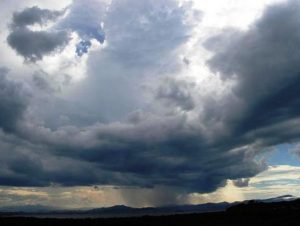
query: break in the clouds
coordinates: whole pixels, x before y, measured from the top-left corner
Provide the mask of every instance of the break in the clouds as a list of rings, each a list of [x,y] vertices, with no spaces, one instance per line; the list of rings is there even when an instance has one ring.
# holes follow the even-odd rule
[[[27,61],[35,62],[41,60],[44,56],[57,53],[62,51],[70,41],[71,37],[71,32],[76,32],[79,36],[80,40],[78,42],[74,51],[78,56],[82,56],[83,54],[87,53],[92,44],[92,40],[94,39],[102,45],[105,39],[105,34],[102,29],[101,22],[104,15],[104,10],[99,11],[100,8],[104,8],[107,4],[101,3],[92,0],[83,4],[81,1],[76,1],[68,8],[59,11],[55,10],[42,9],[36,6],[27,8],[22,11],[13,13],[12,23],[10,25],[11,32],[7,39],[10,46]],[[32,26],[39,25],[42,30],[34,30]],[[44,27],[50,22],[55,24],[47,28]],[[59,18],[65,16],[65,17],[60,23]]]
[[[1,157],[0,184],[7,186],[36,186],[41,187],[111,185],[119,188],[152,189],[143,202],[152,205],[176,202],[186,202],[190,193],[209,193],[224,187],[229,179],[237,187],[245,188],[251,184],[251,178],[268,168],[266,161],[259,157],[279,144],[299,142],[299,101],[297,89],[299,82],[299,68],[300,18],[298,14],[300,4],[296,1],[289,1],[267,7],[247,29],[225,27],[221,31],[206,26],[205,13],[195,7],[191,2],[171,0],[82,1],[76,0],[61,9],[46,9],[31,5],[13,12],[9,21],[6,41],[10,51],[16,51],[27,63],[17,66],[25,70],[14,69],[14,64],[4,65],[9,71],[1,69],[1,101],[0,126],[2,130],[0,135]],[[121,195],[127,203],[138,203],[131,190],[122,190]],[[162,199],[167,190],[170,195]]]
[[[69,12],[65,19],[58,24],[58,27],[65,29],[70,29],[76,32],[80,37],[80,41],[76,45],[76,54],[79,56],[86,54],[91,47],[92,43],[92,40],[96,40],[98,43],[103,44],[105,40],[105,33],[103,29],[103,19],[105,16],[105,9],[108,3],[105,1],[89,0],[84,2],[80,0],[74,0],[72,4],[69,8]]]

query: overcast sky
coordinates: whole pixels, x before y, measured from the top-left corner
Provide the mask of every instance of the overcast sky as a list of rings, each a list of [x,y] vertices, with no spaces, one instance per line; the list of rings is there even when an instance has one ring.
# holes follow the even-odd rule
[[[300,77],[300,0],[193,0],[34,0],[1,0],[0,5],[0,200],[1,206],[36,204],[72,208],[109,206],[119,204],[134,206],[155,206],[173,204],[230,201],[255,198],[264,198],[286,194],[299,195],[300,161],[300,97],[299,93]]]

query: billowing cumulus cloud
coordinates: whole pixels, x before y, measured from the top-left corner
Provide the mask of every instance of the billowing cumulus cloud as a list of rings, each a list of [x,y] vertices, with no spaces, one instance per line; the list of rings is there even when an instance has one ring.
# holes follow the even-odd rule
[[[298,137],[299,131],[292,124],[297,124],[299,115],[299,97],[297,89],[299,82],[299,73],[300,69],[298,65],[300,58],[300,52],[296,50],[300,42],[299,35],[299,28],[300,22],[297,10],[300,6],[297,1],[290,1],[288,2],[272,6],[266,9],[261,19],[254,23],[248,31],[239,31],[229,30],[217,36],[210,39],[206,42],[207,48],[217,53],[207,62],[212,70],[219,73],[223,80],[233,79],[237,83],[233,88],[234,95],[238,97],[239,101],[227,117],[228,123],[232,128],[233,133],[240,134],[246,134],[253,139],[257,134],[257,138],[269,145],[292,141]],[[289,129],[285,128],[289,125]]]
[[[300,8],[299,2],[293,1],[268,7],[260,18],[246,30],[225,29],[218,35],[210,38],[204,42],[204,47],[211,52],[211,57],[207,62],[210,72],[219,79],[217,85],[208,91],[199,72],[200,79],[189,76],[196,61],[185,57],[186,52],[193,57],[198,48],[189,51],[191,44],[200,49],[198,38],[202,14],[189,3],[180,3],[174,0],[161,1],[157,0],[103,1],[94,0],[84,1],[75,0],[63,11],[48,10],[35,7],[25,9],[14,14],[7,43],[28,61],[42,61],[44,56],[65,48],[68,54],[86,63],[85,77],[73,84],[61,82],[57,89],[54,75],[44,72],[42,68],[31,68],[30,81],[19,77],[30,94],[30,99],[27,103],[16,84],[5,76],[0,80],[1,96],[4,110],[0,115],[0,125],[3,130],[0,137],[1,154],[0,162],[4,167],[0,170],[1,185],[22,186],[47,186],[110,185],[120,187],[126,186],[153,190],[144,194],[148,197],[142,202],[152,205],[176,202],[185,202],[189,193],[197,192],[208,193],[225,186],[229,178],[238,187],[245,187],[251,183],[250,178],[267,169],[266,161],[259,158],[259,154],[269,151],[272,146],[282,143],[299,141],[299,101],[297,89],[299,82],[299,66],[300,54],[297,48],[300,43],[300,19],[297,12]],[[30,26],[36,24],[43,25],[49,21],[54,22],[53,26],[37,32]],[[121,193],[126,201],[138,205],[131,192],[125,190]],[[76,33],[74,46],[67,46],[70,41],[70,33]],[[62,70],[62,77],[73,77]],[[72,63],[63,65],[66,69],[72,67]],[[173,191],[164,197],[165,190]]]
[[[87,53],[92,44],[91,41],[95,39],[98,43],[103,44],[105,39],[105,32],[102,25],[104,17],[106,13],[106,8],[108,5],[108,1],[102,0],[89,0],[85,1],[81,0],[75,0],[69,7],[69,11],[65,19],[56,26],[63,29],[69,29],[75,31],[79,35],[80,39],[76,46],[76,53],[79,57]]]
[[[102,19],[106,38],[106,45],[102,50],[90,52],[88,63],[89,70],[88,77],[77,88],[74,92],[72,100],[82,101],[85,106],[94,110],[108,120],[114,120],[126,117],[127,114],[140,108],[144,108],[150,102],[144,92],[151,86],[157,86],[156,81],[159,78],[171,73],[176,73],[180,70],[183,63],[179,55],[182,49],[193,33],[196,24],[200,23],[200,19],[201,12],[195,12],[189,4],[178,5],[178,2],[172,0],[164,1],[137,1],[112,1],[105,11],[105,15]],[[96,17],[96,23],[100,20],[102,9],[100,5],[100,14],[93,11],[90,12],[90,17]],[[191,17],[195,20],[189,21],[187,17]],[[81,3],[85,6],[85,1]]]
[[[162,81],[163,85],[158,91],[155,101],[167,101],[170,107],[175,109],[171,114],[158,111],[142,114],[137,121],[100,123],[82,128],[74,126],[61,127],[55,130],[51,130],[34,122],[25,122],[20,126],[18,136],[33,143],[38,143],[46,145],[48,154],[59,156],[91,167],[90,172],[95,172],[97,176],[91,176],[89,180],[81,180],[79,175],[70,176],[68,170],[62,171],[56,176],[51,176],[54,172],[49,172],[43,168],[42,172],[49,176],[49,182],[65,185],[87,183],[150,187],[158,185],[173,187],[186,192],[210,192],[226,184],[226,180],[250,177],[264,169],[264,164],[253,159],[257,150],[253,146],[241,147],[233,142],[227,145],[212,143],[206,139],[206,128],[202,127],[202,122],[186,115],[186,110],[192,110],[194,106],[193,97],[189,92],[193,90],[191,85],[187,82],[171,79]],[[139,73],[143,72],[144,76],[149,76],[154,72],[162,74],[168,74],[183,65],[181,60],[176,54],[192,33],[193,24],[184,23],[186,17],[194,14],[188,5],[179,5],[174,1],[160,2],[138,1],[134,3],[139,10],[135,10],[124,3],[112,2],[104,20],[107,27],[107,34],[108,46],[104,53],[100,52],[93,56],[93,61],[97,60],[96,70],[100,65],[110,73],[108,65],[120,64],[123,71],[127,71],[127,76],[132,79],[138,79]],[[165,66],[164,70],[157,71],[158,65]],[[46,184],[41,173],[41,178],[36,185],[42,182]],[[91,77],[94,85],[102,85]],[[90,90],[95,91],[94,86],[89,86]],[[130,19],[129,25],[124,18]],[[149,49],[149,53],[145,54],[145,49]],[[112,86],[118,80],[112,80]],[[184,111],[175,111],[179,107]],[[169,60],[175,63],[169,64]],[[131,90],[125,89],[126,93]],[[109,76],[104,72],[105,77]]]

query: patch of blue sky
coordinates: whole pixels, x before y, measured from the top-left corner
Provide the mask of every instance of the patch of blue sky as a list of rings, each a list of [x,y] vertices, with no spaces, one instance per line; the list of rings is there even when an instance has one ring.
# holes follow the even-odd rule
[[[296,166],[300,166],[300,158],[291,151],[295,148],[296,144],[291,144],[287,143],[285,144],[281,144],[276,146],[272,151],[259,157],[266,159],[267,164],[271,166],[278,165],[285,165]]]

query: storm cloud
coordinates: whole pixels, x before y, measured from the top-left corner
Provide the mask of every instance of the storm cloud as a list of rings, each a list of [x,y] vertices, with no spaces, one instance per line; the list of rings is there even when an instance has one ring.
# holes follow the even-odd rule
[[[238,179],[234,181],[233,180],[233,184],[237,187],[247,187],[249,185],[250,179],[248,178],[240,178],[242,179]]]
[[[0,126],[4,131],[9,132],[13,132],[16,128],[17,122],[22,119],[23,114],[26,109],[28,100],[26,92],[23,89],[21,84],[15,82],[8,79],[8,70],[4,68],[0,68],[0,106],[1,110],[0,115]]]
[[[34,62],[42,59],[44,55],[48,55],[54,51],[58,51],[64,48],[67,43],[68,43],[69,39],[68,33],[63,31],[56,32],[38,31],[32,31],[26,28],[19,28],[15,30],[9,35],[7,40],[11,47],[15,49],[21,56],[23,56],[26,61]]]
[[[297,11],[300,6],[298,1],[288,1],[288,2],[271,6],[266,9],[261,19],[254,23],[248,31],[228,30],[221,34],[208,40],[205,45],[209,49],[215,52],[215,55],[207,62],[214,72],[219,72],[222,79],[227,80],[233,80],[237,82],[233,89],[233,93],[239,100],[232,111],[225,118],[226,122],[231,128],[232,133],[237,134],[244,134],[253,139],[257,136],[261,143],[267,143],[264,145],[275,145],[282,142],[294,142],[300,134],[295,126],[290,125],[292,120],[296,126],[299,116],[299,95],[297,88],[300,80],[299,75],[300,70],[299,66],[300,56],[300,52],[296,49],[300,42],[300,29],[299,31],[300,19]],[[260,133],[260,131],[268,131],[267,134]],[[291,126],[288,132],[287,125]]]
[[[70,41],[70,32],[76,32],[80,39],[76,46],[75,52],[79,57],[87,53],[92,44],[92,40],[95,40],[101,44],[105,41],[105,35],[101,23],[103,20],[107,3],[99,1],[91,0],[83,2],[79,0],[73,2],[70,6],[60,11],[54,10],[42,9],[36,6],[26,8],[22,11],[16,12],[13,15],[11,25],[10,23],[11,32],[7,38],[9,45],[16,50],[19,55],[23,56],[26,61],[31,62],[41,61],[44,55],[48,55],[62,51]],[[34,25],[38,25],[42,28],[50,22],[55,22],[52,26],[43,30],[34,31],[30,26]],[[65,14],[67,15],[62,20],[58,21]],[[102,8],[102,12],[98,11]]]
[[[220,72],[223,79],[233,79],[238,82],[233,91],[239,97],[247,104],[246,109],[246,117],[244,121],[248,121],[249,125],[243,124],[243,129],[251,129],[250,124],[256,127],[272,124],[292,118],[299,115],[298,108],[298,97],[296,89],[299,79],[299,73],[300,69],[298,65],[300,58],[300,53],[296,48],[299,44],[300,40],[299,36],[300,32],[298,28],[300,23],[300,18],[297,12],[300,6],[297,1],[288,1],[290,2],[272,6],[266,9],[262,18],[260,19],[246,32],[229,30],[228,33],[222,34],[207,41],[208,48],[216,48],[216,53],[208,62],[213,71]],[[218,45],[219,42],[224,42],[228,44],[222,46]]]
[[[88,185],[106,185],[150,188],[165,187],[175,191],[162,202],[170,203],[178,198],[178,194],[186,194],[194,192],[211,192],[226,185],[228,179],[234,180],[235,186],[247,186],[249,179],[267,168],[266,162],[258,157],[275,145],[286,142],[298,142],[300,133],[299,107],[300,101],[297,88],[300,83],[300,53],[297,48],[300,43],[300,3],[293,1],[268,7],[263,14],[248,30],[225,29],[218,35],[210,38],[202,44],[213,54],[207,64],[214,76],[219,76],[224,93],[219,97],[213,92],[206,94],[201,82],[196,83],[180,75],[196,62],[182,63],[182,56],[197,23],[200,23],[202,13],[195,11],[190,4],[180,4],[176,1],[153,1],[147,0],[113,1],[108,5],[101,1],[90,1],[85,14],[80,13],[83,2],[76,0],[69,7],[69,14],[54,26],[58,30],[33,31],[26,26],[56,19],[59,12],[31,8],[14,15],[12,30],[8,37],[9,45],[30,62],[42,60],[44,56],[62,48],[69,42],[68,29],[78,33],[79,39],[75,52],[79,56],[88,55],[86,75],[69,94],[69,100],[76,104],[71,113],[78,114],[81,107],[85,109],[91,108],[100,116],[90,124],[75,124],[72,120],[50,127],[45,121],[34,118],[32,113],[36,106],[27,106],[28,110],[23,118],[25,106],[18,89],[4,78],[0,81],[3,86],[4,110],[0,115],[0,125],[4,131],[13,131],[11,126],[18,120],[18,127],[10,137],[4,132],[0,140],[3,144],[2,161],[6,168],[0,172],[1,185],[26,186],[49,186],[56,184],[63,186]],[[50,76],[46,79],[33,73],[34,85],[43,90],[49,89],[48,82]],[[149,195],[152,203],[161,204],[157,201],[164,191]],[[95,40],[101,44],[108,42],[96,51],[89,51]],[[130,193],[124,195],[134,203]],[[196,23],[188,22],[191,17]],[[59,111],[58,116],[66,116]],[[107,120],[98,120],[103,116]],[[93,6],[98,5],[98,12]],[[6,150],[11,150],[10,156]]]
[[[17,27],[24,27],[30,25],[38,24],[42,26],[43,25],[50,21],[53,21],[58,18],[58,17],[63,15],[64,11],[53,11],[46,9],[41,9],[36,6],[33,7],[24,9],[24,10],[20,12],[16,12],[13,14],[12,25],[10,26]]]
[[[42,59],[44,55],[48,55],[54,52],[62,50],[66,46],[70,39],[69,35],[67,31],[55,31],[47,30],[35,31],[29,28],[28,25],[40,24],[40,26],[45,25],[49,21],[53,21],[63,14],[63,12],[57,11],[52,11],[36,7],[32,7],[19,12],[13,14],[13,20],[11,26],[11,33],[8,35],[7,40],[8,44],[20,55],[24,57],[25,61],[31,62],[35,62]]]
[[[176,106],[184,110],[192,110],[195,106],[193,98],[190,92],[194,88],[193,85],[188,83],[184,81],[177,81],[173,79],[166,79],[163,83],[161,87],[160,86],[157,92],[157,98],[163,100],[166,105],[171,105]]]

